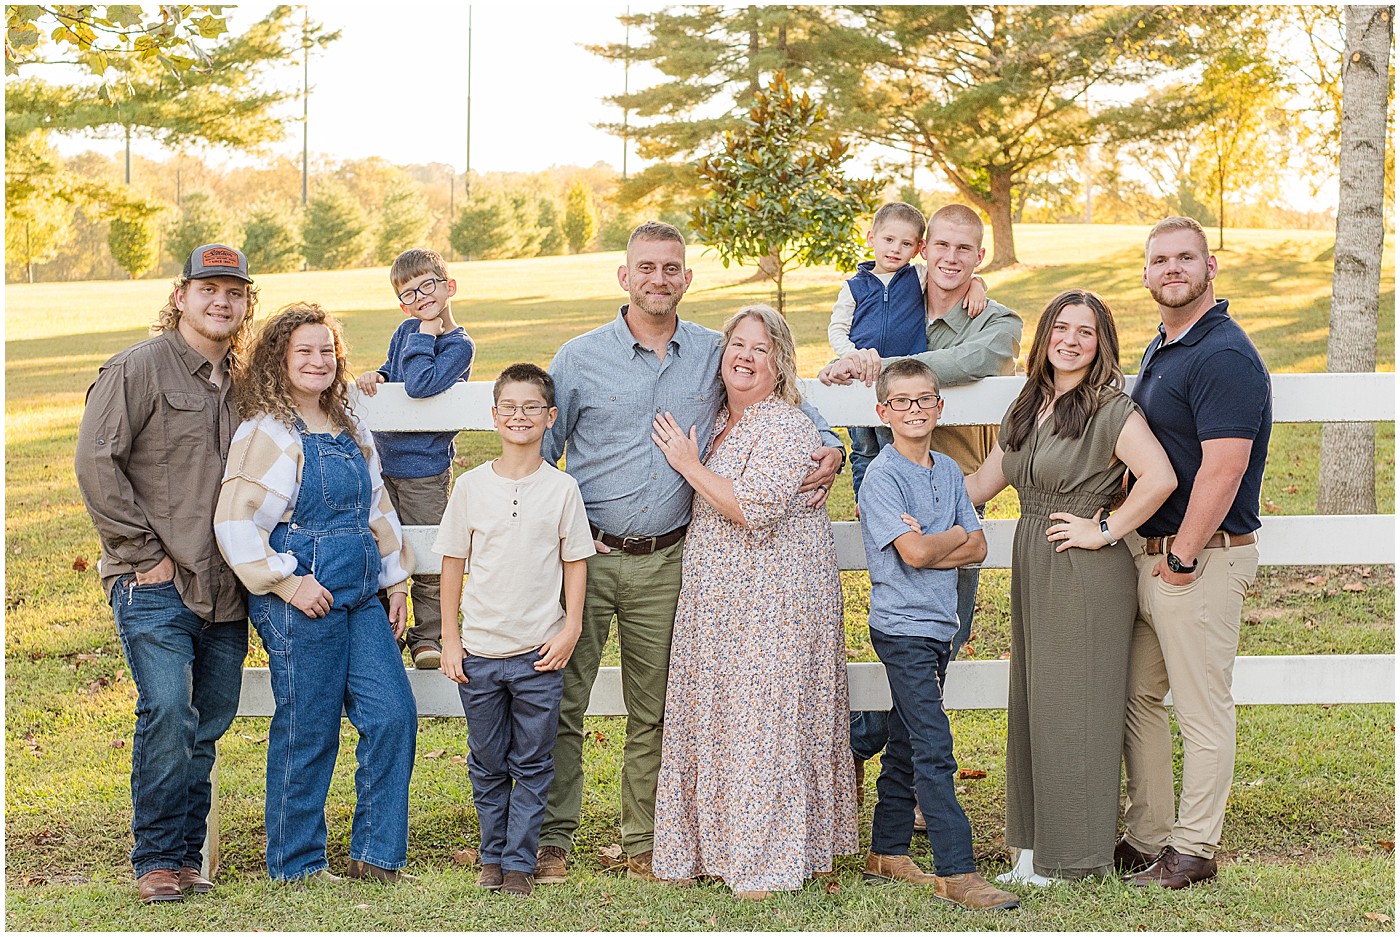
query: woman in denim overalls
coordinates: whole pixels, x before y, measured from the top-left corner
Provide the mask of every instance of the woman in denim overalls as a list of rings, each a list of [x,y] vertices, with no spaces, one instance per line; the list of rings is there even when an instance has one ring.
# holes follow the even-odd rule
[[[405,630],[409,551],[383,485],[370,436],[347,407],[345,353],[338,322],[310,303],[287,306],[261,328],[239,386],[239,411],[247,417],[234,436],[215,519],[219,547],[250,592],[250,617],[266,647],[276,708],[269,731],[266,812],[268,874],[275,880],[336,880],[327,868],[325,803],[338,750],[342,708],[358,731],[355,811],[351,834],[349,876],[398,881],[412,878],[399,871],[406,863],[409,782],[414,758],[417,723],[415,703],[395,639]],[[389,617],[375,595],[381,586],[391,591]]]

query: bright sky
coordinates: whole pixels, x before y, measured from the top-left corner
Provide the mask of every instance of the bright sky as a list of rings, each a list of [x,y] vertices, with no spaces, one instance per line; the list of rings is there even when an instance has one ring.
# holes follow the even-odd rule
[[[468,157],[468,4],[420,1],[333,3],[313,0],[309,5],[311,19],[342,33],[341,38],[311,59],[310,153],[340,159],[378,156],[399,164],[441,162],[463,171]],[[623,68],[583,49],[583,45],[622,42],[625,29],[617,19],[629,5],[596,0],[567,3],[511,3],[495,0],[471,4],[470,166],[475,171],[535,171],[555,165],[589,166],[600,160],[621,169],[622,141],[594,125],[620,119],[620,111],[602,99],[623,90]],[[225,9],[231,30],[241,33],[275,5],[257,2]],[[1286,199],[1301,207],[1336,205],[1334,187],[1312,198],[1299,180],[1285,182]],[[119,153],[120,143],[83,137],[57,141],[62,152],[70,154],[89,149]],[[300,156],[302,127],[295,121],[275,151]],[[660,76],[648,66],[632,66],[630,81],[633,89],[654,84]],[[921,167],[916,180],[921,187],[947,187],[947,180]],[[289,91],[300,91],[300,66],[283,70],[279,79]],[[134,151],[155,159],[169,155],[147,140],[133,145]],[[868,173],[874,148],[866,148],[851,165],[854,171]],[[212,160],[248,163],[254,160],[219,151]],[[665,4],[654,0],[630,4],[633,11],[654,9]],[[63,81],[55,70],[35,70],[28,73]],[[300,118],[301,101],[290,102],[286,115]],[[630,171],[643,165],[634,152],[627,158]]]

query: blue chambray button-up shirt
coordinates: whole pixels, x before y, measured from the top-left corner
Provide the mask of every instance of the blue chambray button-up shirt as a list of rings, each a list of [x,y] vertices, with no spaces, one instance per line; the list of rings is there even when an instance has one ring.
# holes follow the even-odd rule
[[[651,438],[653,419],[669,411],[684,430],[695,425],[701,453],[708,449],[715,418],[726,397],[720,371],[722,334],[680,318],[663,361],[636,340],[626,324],[627,304],[613,321],[564,343],[548,367],[555,384],[558,418],[543,440],[543,457],[556,463],[568,447],[566,470],[578,482],[590,521],[604,532],[619,536],[646,537],[662,535],[690,522],[693,489],[669,464]],[[822,432],[824,445],[839,446],[839,442],[815,409],[804,403],[804,409]]]

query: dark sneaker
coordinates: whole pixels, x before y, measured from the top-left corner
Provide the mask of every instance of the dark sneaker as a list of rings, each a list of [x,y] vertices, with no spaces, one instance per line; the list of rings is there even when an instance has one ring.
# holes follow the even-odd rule
[[[440,669],[441,657],[441,647],[437,642],[425,641],[415,645],[412,650],[412,657],[415,669]]]

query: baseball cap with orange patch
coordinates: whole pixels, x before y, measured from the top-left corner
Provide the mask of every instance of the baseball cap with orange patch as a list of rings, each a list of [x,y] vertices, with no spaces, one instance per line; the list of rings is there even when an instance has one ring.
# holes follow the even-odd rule
[[[240,251],[226,245],[216,243],[203,245],[194,249],[184,265],[182,276],[186,279],[201,279],[225,276],[234,277],[251,283],[246,256]]]

